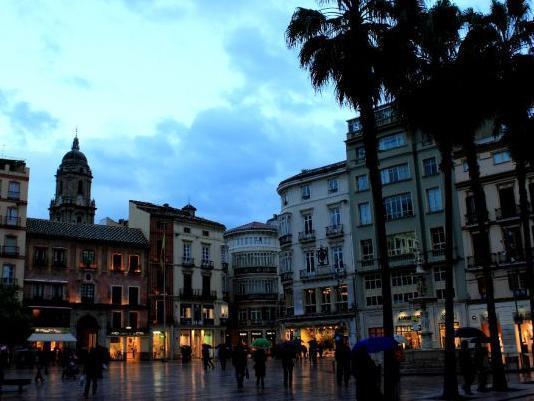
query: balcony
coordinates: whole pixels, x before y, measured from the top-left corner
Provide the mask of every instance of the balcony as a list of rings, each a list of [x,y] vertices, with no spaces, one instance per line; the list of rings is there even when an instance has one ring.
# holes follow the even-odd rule
[[[292,234],[286,234],[279,237],[280,246],[289,245],[292,243]]]
[[[7,198],[8,200],[12,200],[16,201],[20,200],[21,195],[20,191],[9,191],[8,189]]]
[[[496,208],[495,211],[495,216],[497,221],[503,220],[506,219],[518,218],[520,215],[520,210],[519,206],[511,206],[513,207],[501,208]]]
[[[81,299],[81,303],[84,304],[94,304],[95,299],[93,298],[95,297],[88,297],[82,296]]]
[[[397,115],[393,108],[388,104],[375,108],[376,127],[381,128],[391,124],[395,123],[398,119]],[[348,127],[349,131],[347,135],[347,139],[351,139],[358,136],[363,135],[362,126],[359,118],[355,118],[348,121]]]
[[[315,236],[315,230],[311,230],[309,231],[299,232],[299,237],[298,235],[299,242],[304,243],[312,242],[315,241],[316,237]]]
[[[415,259],[414,254],[410,252],[410,253],[401,254],[397,255],[393,255],[388,257],[389,265],[390,268],[406,266],[413,266],[415,263]]]
[[[1,277],[0,280],[0,287],[18,287],[18,281],[16,278],[6,277]]]
[[[18,228],[22,227],[22,221],[20,217],[8,216],[0,216],[0,224],[4,226],[12,227],[16,227]]]
[[[343,236],[343,225],[341,224],[337,225],[335,225],[326,227],[326,237],[329,238],[334,238],[338,237]]]
[[[386,222],[398,220],[406,218],[414,217],[414,212],[410,210],[406,211],[392,214],[387,214],[384,216]]]
[[[194,258],[190,257],[182,257],[182,266],[187,267],[194,267]]]
[[[208,270],[213,270],[214,268],[214,262],[210,260],[202,260],[201,263],[201,269]]]
[[[213,318],[203,318],[203,322],[202,320],[203,325],[208,326],[214,326],[215,322]]]
[[[36,267],[41,267],[39,268],[47,267],[48,265],[48,258],[46,257],[35,257],[33,260],[33,266]]]
[[[19,248],[18,246],[7,245],[1,247],[1,255],[5,257],[17,257],[20,255]]]
[[[66,268],[66,261],[64,260],[53,260],[52,265],[52,267],[61,269]]]
[[[491,253],[489,263],[491,267],[507,267],[516,265],[524,263],[525,259],[523,254],[519,254],[511,256],[503,252],[504,253]],[[467,264],[467,268],[471,270],[477,270],[482,268],[483,260],[481,256],[470,256],[466,258]]]
[[[309,271],[306,269],[301,269],[299,272],[300,279],[304,281],[318,280],[331,279],[335,279],[347,276],[346,273],[345,265],[340,263],[336,266],[317,266],[314,271]]]
[[[29,298],[23,300],[24,306],[60,306],[65,307],[69,305],[69,300],[65,297],[43,297],[36,296]]]
[[[373,258],[367,258],[357,261],[356,266],[358,272],[365,272],[369,271],[378,270],[378,266],[377,259]]]
[[[282,283],[283,282],[289,282],[293,280],[293,272],[291,271],[287,272],[284,272],[280,274]]]
[[[255,300],[277,300],[278,298],[278,293],[258,293],[250,292],[252,293],[240,294],[235,294],[234,297],[236,301]]]
[[[198,289],[180,289],[179,296],[181,300],[202,301],[209,301],[213,302],[217,297],[217,291],[205,291]]]
[[[477,212],[470,212],[464,215],[465,223],[468,227],[470,225],[474,225],[478,224],[478,217],[476,213]],[[488,217],[486,214],[486,218],[485,216],[484,221],[488,221]]]

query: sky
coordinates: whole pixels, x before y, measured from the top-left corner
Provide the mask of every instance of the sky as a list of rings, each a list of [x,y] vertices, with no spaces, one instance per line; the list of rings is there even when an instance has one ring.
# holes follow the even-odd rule
[[[297,51],[286,48],[284,32],[296,7],[316,7],[316,1],[309,0],[2,0],[0,6],[0,156],[25,160],[31,171],[28,210],[28,216],[47,218],[49,202],[55,191],[55,173],[63,155],[70,149],[75,130],[93,173],[92,195],[97,205],[96,222],[105,217],[128,218],[128,200],[132,199],[181,207],[190,202],[197,208],[197,215],[221,222],[229,228],[252,221],[264,221],[280,211],[280,202],[275,189],[280,181],[303,170],[345,159],[346,120],[355,116],[352,110],[339,107],[329,88],[317,93],[311,87],[307,73],[298,66]],[[458,2],[484,9],[490,1]]]

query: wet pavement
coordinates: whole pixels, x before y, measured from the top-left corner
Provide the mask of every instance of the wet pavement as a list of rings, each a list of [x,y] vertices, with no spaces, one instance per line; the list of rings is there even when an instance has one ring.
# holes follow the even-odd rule
[[[267,401],[294,400],[355,400],[355,386],[353,381],[346,387],[336,387],[332,359],[322,359],[317,367],[312,367],[305,361],[295,367],[293,387],[289,390],[283,387],[281,363],[277,361],[268,361],[264,391],[256,388],[251,361],[249,361],[250,379],[245,380],[245,388],[238,391],[230,363],[225,372],[217,365],[215,370],[204,372],[199,361],[186,365],[176,362],[112,363],[108,371],[104,372],[104,378],[100,380],[97,395],[88,399],[97,400],[196,400],[211,401],[234,400],[263,400]],[[14,388],[5,388],[6,392],[0,398],[4,400],[59,400],[63,401],[83,399],[82,390],[78,380],[61,380],[61,373],[59,369],[52,368],[43,385],[28,385],[22,395],[17,394]],[[403,376],[401,380],[401,393],[403,401],[430,399],[439,396],[442,384],[442,378],[438,376]],[[476,398],[492,401],[512,399],[534,401],[534,384],[518,384],[519,382],[532,380],[533,376],[510,375],[509,380],[511,386],[518,390],[503,394],[493,393],[475,394]],[[6,371],[6,377],[34,377],[34,371]]]

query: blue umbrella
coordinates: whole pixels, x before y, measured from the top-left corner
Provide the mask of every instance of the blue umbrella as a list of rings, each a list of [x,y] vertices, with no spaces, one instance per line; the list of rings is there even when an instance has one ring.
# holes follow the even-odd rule
[[[352,350],[355,352],[363,348],[365,348],[368,353],[376,353],[392,349],[398,344],[396,340],[392,337],[387,337],[379,336],[377,337],[372,337],[364,339],[355,344]]]

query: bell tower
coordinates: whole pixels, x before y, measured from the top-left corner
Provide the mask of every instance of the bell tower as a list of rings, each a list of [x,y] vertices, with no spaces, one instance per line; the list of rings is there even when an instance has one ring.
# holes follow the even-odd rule
[[[87,161],[86,156],[80,151],[79,140],[76,134],[70,151],[65,154],[59,167],[56,174],[56,186],[55,197],[51,201],[49,209],[51,221],[65,222],[83,224],[94,224],[94,217],[96,209],[95,201],[91,197],[92,173]]]

